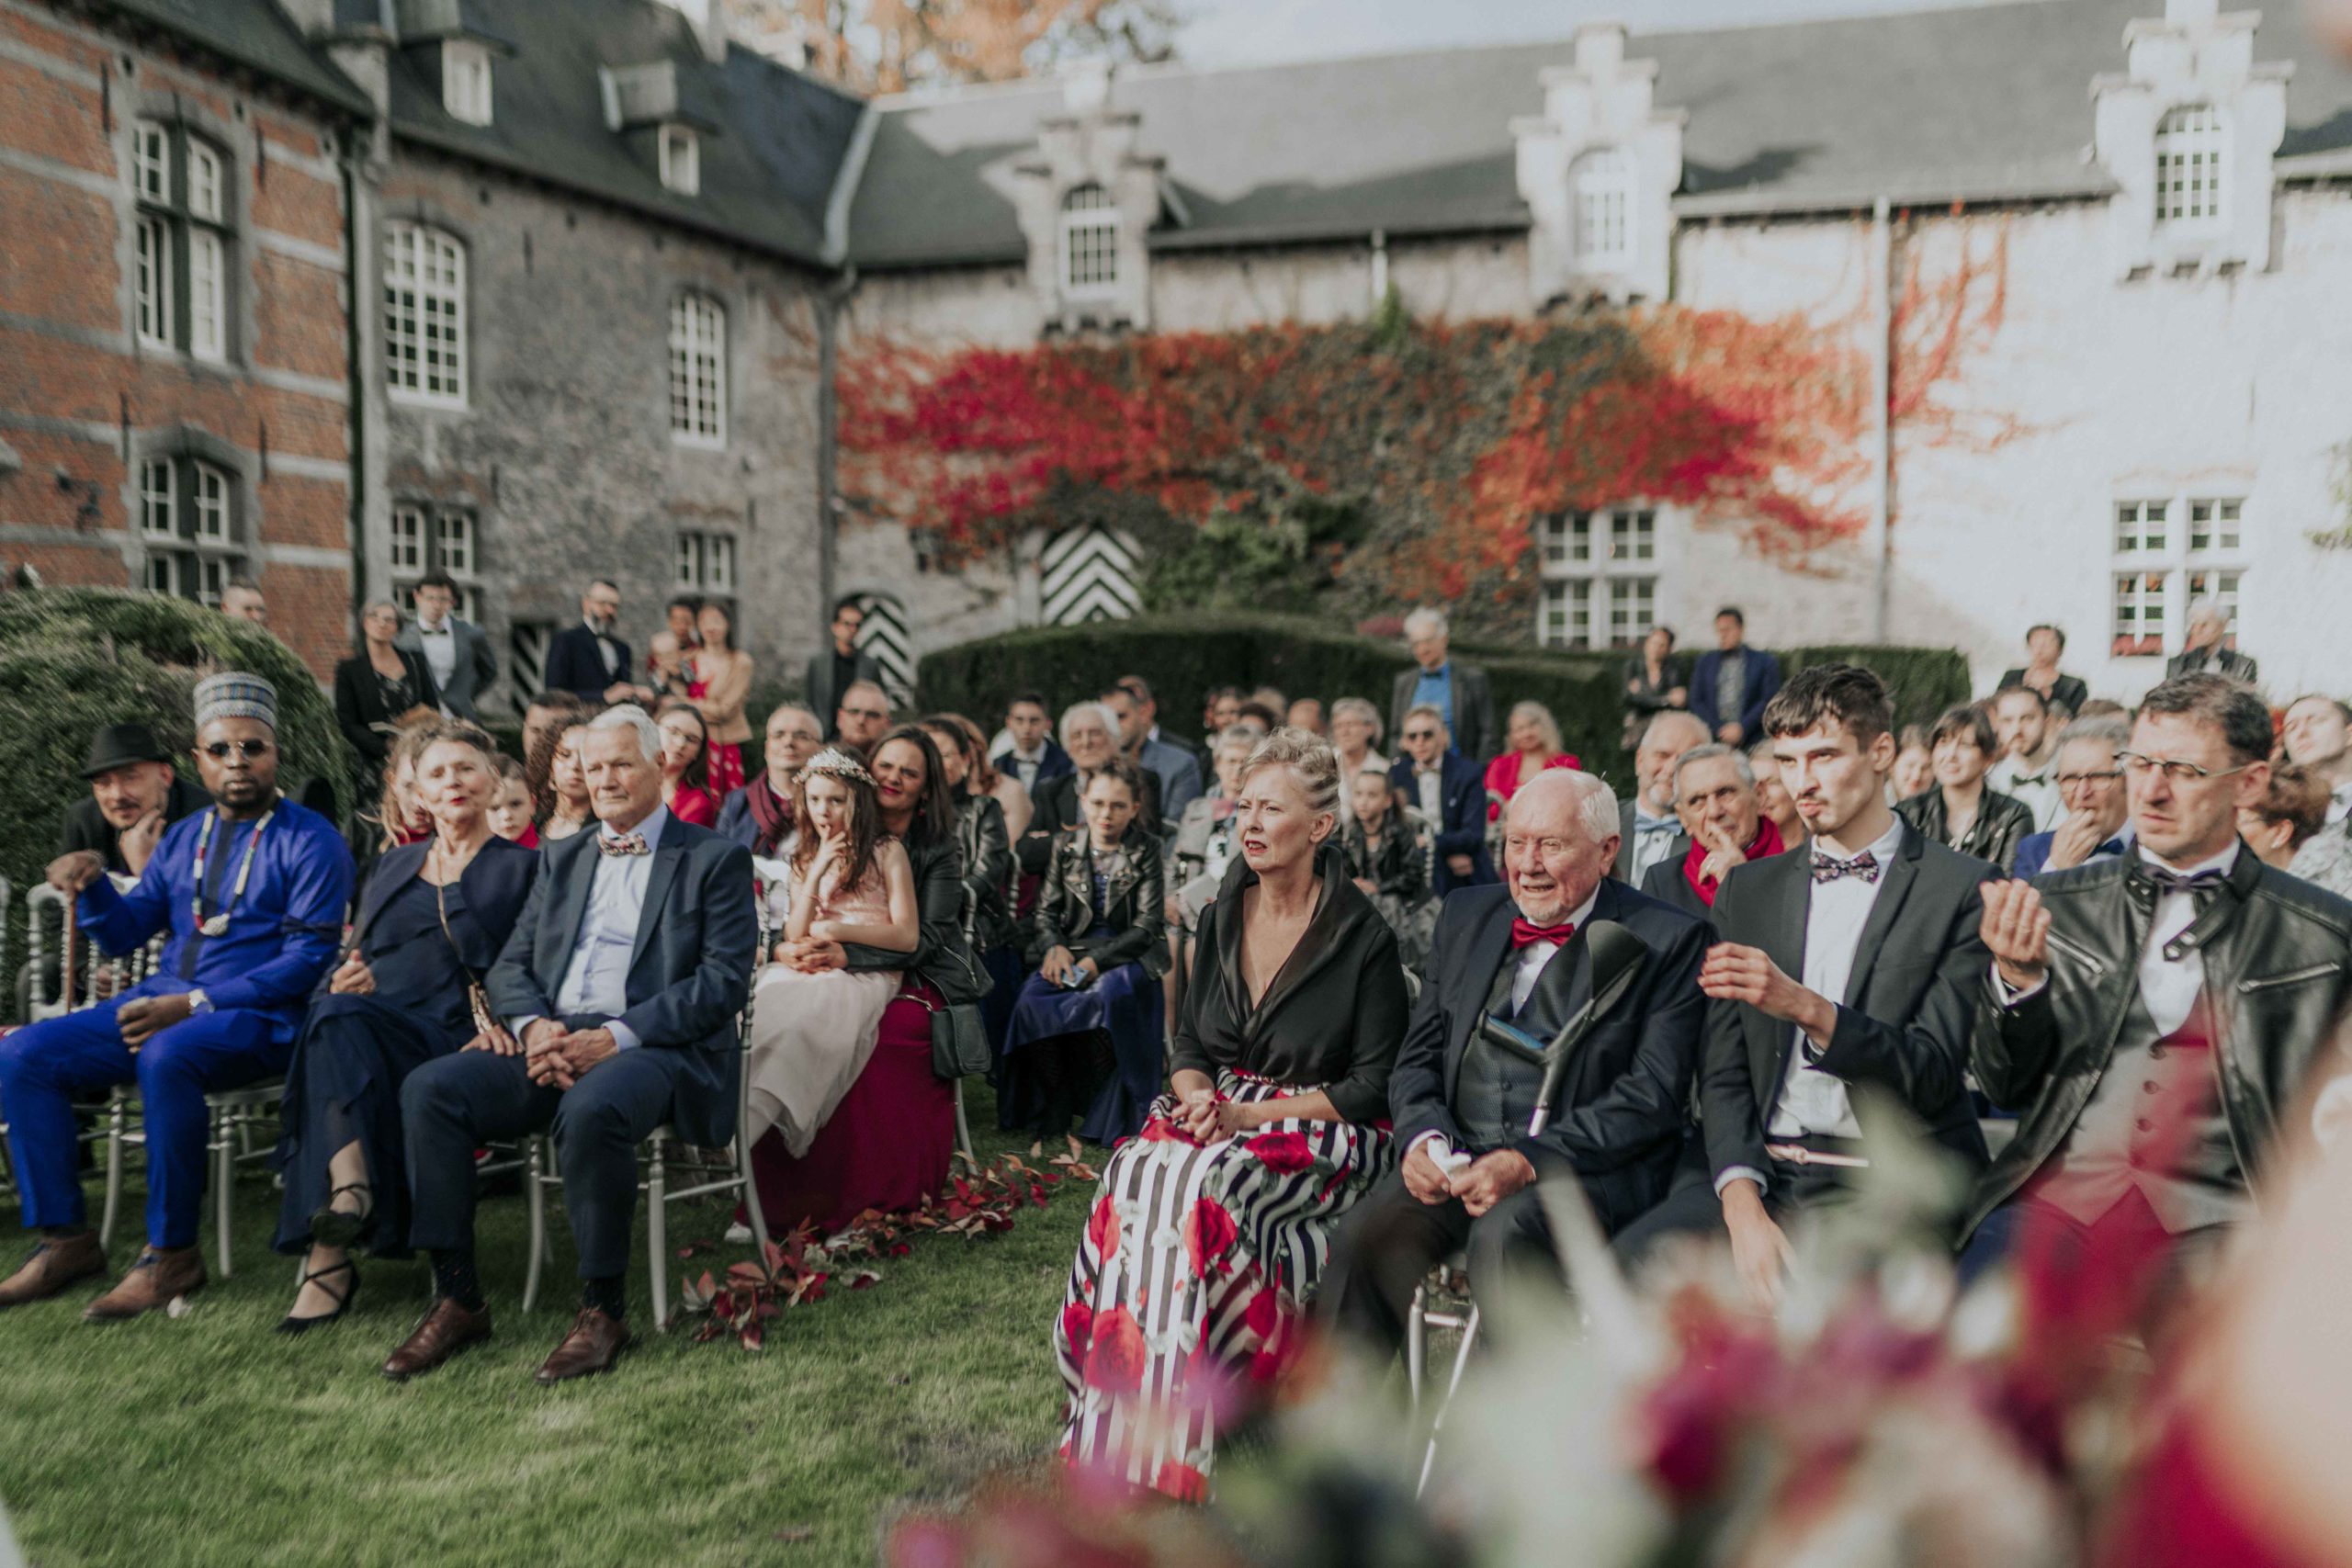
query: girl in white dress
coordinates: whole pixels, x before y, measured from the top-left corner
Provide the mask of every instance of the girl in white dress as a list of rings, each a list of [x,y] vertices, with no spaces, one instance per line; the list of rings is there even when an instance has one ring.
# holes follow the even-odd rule
[[[899,971],[848,971],[838,964],[839,944],[849,942],[911,954],[919,943],[920,919],[910,860],[902,843],[881,831],[875,782],[862,762],[842,750],[829,748],[808,761],[795,781],[795,821],[801,829],[792,853],[789,912],[785,931],[757,984],[748,1065],[750,1121],[744,1135],[753,1144],[774,1126],[793,1157],[801,1157],[867,1064],[876,1047],[882,1012],[899,988]]]

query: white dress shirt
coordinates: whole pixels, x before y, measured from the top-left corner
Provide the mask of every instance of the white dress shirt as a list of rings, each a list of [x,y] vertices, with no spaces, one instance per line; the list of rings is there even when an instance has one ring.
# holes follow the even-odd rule
[[[1009,751],[1012,770],[1025,790],[1035,795],[1037,777],[1045,754],[1045,747],[1042,742],[1034,753],[1024,753],[1015,748]]]
[[[438,626],[427,625],[420,619],[415,626],[423,655],[433,675],[437,690],[447,691],[457,666],[457,653],[453,624],[446,617]]]
[[[628,1006],[626,984],[655,852],[671,813],[659,807],[632,830],[643,838],[648,852],[640,855],[608,854],[597,848],[591,888],[580,928],[552,1002],[559,1018],[582,1014],[605,1014],[617,1047],[626,1051],[639,1045],[636,1034],[618,1020]],[[518,1039],[536,1016],[515,1019],[510,1028]],[[616,841],[621,837],[599,823],[599,839]]]
[[[1426,765],[1415,763],[1415,777],[1419,807],[1433,827],[1442,829],[1444,820],[1442,803],[1442,761]]]
[[[1522,1011],[1547,965],[1566,944],[1540,940],[1517,950],[1510,993],[1512,1014]],[[1430,1157],[1450,1173],[1467,1158],[1458,1156],[1442,1132],[1431,1130],[1416,1138],[1407,1151],[1431,1139],[1438,1140],[1440,1146],[1430,1149]],[[1593,893],[1563,919],[1579,931],[1587,924],[1597,903],[1599,887],[1597,884]],[[1513,906],[1512,912],[1517,917],[1521,913]]]
[[[620,660],[617,646],[609,631],[601,627],[594,621],[583,618],[583,625],[587,626],[596,638],[599,653],[608,676],[617,679],[620,673]]]
[[[1812,884],[1808,901],[1801,984],[1834,1003],[1842,1003],[1853,971],[1860,936],[1903,841],[1904,824],[1899,818],[1864,851],[1879,863],[1880,874],[1874,881],[1850,874]],[[1815,1135],[1858,1139],[1861,1135],[1845,1081],[1811,1064],[1803,1028],[1791,1024],[1792,1043],[1781,1089],[1765,1122],[1767,1137],[1786,1141]],[[1713,1183],[1719,1195],[1734,1179],[1751,1179],[1761,1189],[1770,1185],[1763,1173],[1744,1166],[1727,1168]],[[1837,855],[1818,838],[1799,853],[1824,860],[1860,859]]]
[[[2159,895],[2137,969],[2142,996],[2159,1039],[2177,1032],[2188,1019],[2203,986],[2202,951],[2192,946],[2175,958],[2166,956],[2165,946],[2195,922],[2198,911],[2193,895],[2184,890],[2167,890]],[[2234,840],[2225,850],[2212,857],[2186,867],[2175,868],[2143,846],[2134,846],[2143,862],[2190,877],[2208,871],[2219,871],[2225,878],[2233,868],[2242,845]],[[2005,1006],[2014,1007],[2041,990],[2048,977],[2022,990],[2012,990],[2001,977],[1996,964],[1993,975]]]
[[[1668,858],[1680,828],[1679,818],[1671,815],[1660,817],[1651,815],[1638,798],[1634,807],[1629,884],[1638,886],[1648,870]]]
[[[2024,802],[2033,815],[2035,832],[2052,830],[2065,815],[2065,807],[2056,778],[2056,749],[2037,770],[2028,772],[2029,764],[2015,756],[2005,758],[1989,770],[1984,780],[1986,787]]]

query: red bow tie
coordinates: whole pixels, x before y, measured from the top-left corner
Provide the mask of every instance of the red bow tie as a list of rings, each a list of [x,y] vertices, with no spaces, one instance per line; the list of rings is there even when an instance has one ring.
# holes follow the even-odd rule
[[[1573,922],[1563,922],[1549,926],[1535,926],[1522,918],[1514,918],[1511,930],[1511,944],[1514,949],[1521,949],[1537,942],[1566,943],[1572,938],[1576,928]]]

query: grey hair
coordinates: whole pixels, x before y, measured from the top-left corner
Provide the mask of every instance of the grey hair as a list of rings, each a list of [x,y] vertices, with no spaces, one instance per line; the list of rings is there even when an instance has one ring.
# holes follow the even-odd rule
[[[1258,726],[1238,722],[1225,728],[1216,738],[1212,761],[1221,760],[1229,749],[1238,748],[1247,755],[1254,751],[1266,737]]]
[[[1567,788],[1575,795],[1578,823],[1596,844],[1620,833],[1620,806],[1612,788],[1600,776],[1577,770],[1547,770],[1515,794],[1504,807],[1504,824],[1508,828],[1513,807],[1533,789]]]
[[[1754,769],[1747,754],[1729,745],[1718,742],[1711,742],[1692,749],[1677,759],[1672,778],[1673,786],[1678,801],[1681,792],[1681,779],[1684,769],[1693,763],[1726,757],[1734,759],[1736,773],[1744,787],[1753,790],[1756,783]]]
[[[1376,746],[1383,739],[1385,725],[1378,708],[1367,699],[1353,696],[1341,698],[1331,704],[1329,717],[1334,722],[1343,715],[1353,715],[1366,720],[1372,727],[1371,743]]]
[[[2215,598],[2208,596],[2196,599],[2188,607],[2185,625],[2193,625],[2208,621],[2227,626],[2228,614]]]
[[[1258,743],[1242,767],[1243,784],[1263,768],[1287,768],[1296,777],[1305,795],[1308,811],[1314,815],[1337,814],[1340,790],[1340,773],[1337,755],[1328,741],[1303,729],[1284,725]]]
[[[1707,734],[1704,722],[1690,712],[1680,709],[1668,709],[1657,713],[1644,728],[1638,745],[1640,750],[1649,750],[1659,744],[1662,730],[1695,725],[1702,739]]]
[[[609,708],[587,722],[586,728],[592,731],[627,728],[634,733],[638,741],[641,760],[658,764],[662,755],[662,735],[658,724],[642,707],[635,704],[624,704]]]
[[[1408,641],[1419,635],[1443,637],[1449,635],[1449,622],[1442,611],[1431,607],[1425,606],[1415,609],[1406,615],[1403,622],[1403,631]],[[1414,629],[1418,626],[1423,628],[1423,632],[1418,635]]]
[[[1082,715],[1091,713],[1101,721],[1115,746],[1119,743],[1122,733],[1122,727],[1115,713],[1102,701],[1090,700],[1073,704],[1063,712],[1057,727],[1057,739],[1067,749],[1073,722]]]
[[[2107,744],[2115,749],[2121,749],[2129,742],[2130,727],[2120,719],[2102,716],[2071,721],[2061,729],[2057,739],[2060,747],[2075,741],[2088,741]]]

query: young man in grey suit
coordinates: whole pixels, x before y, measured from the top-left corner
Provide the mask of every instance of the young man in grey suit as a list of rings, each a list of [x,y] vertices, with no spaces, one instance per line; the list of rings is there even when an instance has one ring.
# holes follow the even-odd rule
[[[498,664],[488,637],[480,626],[454,615],[458,589],[447,572],[435,571],[420,580],[415,592],[416,616],[395,638],[395,647],[422,654],[431,671],[444,708],[449,716],[472,721],[478,718],[477,704],[497,679]]]
[[[642,708],[623,705],[592,722],[582,749],[598,829],[557,841],[485,988],[501,1029],[413,1072],[401,1094],[413,1212],[410,1241],[433,1258],[435,1303],[382,1369],[395,1382],[432,1370],[492,1331],[473,1258],[474,1151],[485,1144],[551,1131],[583,1283],[582,1304],[573,1325],[537,1373],[543,1384],[607,1371],[628,1343],[624,1302],[639,1141],[664,1123],[694,1145],[721,1145],[734,1134],[741,1063],[736,1023],[747,998],[758,937],[750,852],[709,830],[673,818],[662,803],[661,732]]]

